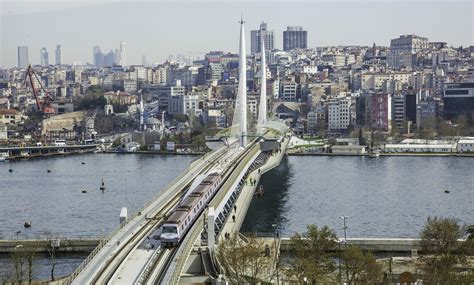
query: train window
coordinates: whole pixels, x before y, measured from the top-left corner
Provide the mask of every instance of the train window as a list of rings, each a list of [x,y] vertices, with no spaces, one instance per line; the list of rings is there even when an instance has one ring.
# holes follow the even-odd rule
[[[175,227],[163,227],[162,232],[163,233],[169,233],[176,234],[177,232],[177,228]]]

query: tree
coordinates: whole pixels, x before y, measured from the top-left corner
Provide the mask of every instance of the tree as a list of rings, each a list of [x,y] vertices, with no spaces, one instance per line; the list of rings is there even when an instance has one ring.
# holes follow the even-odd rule
[[[363,284],[381,284],[383,280],[384,274],[382,265],[378,264],[375,257],[370,252],[364,254],[358,247],[350,245],[343,253],[342,257],[344,261],[343,267],[346,273],[347,279],[346,281],[349,285],[358,283]]]
[[[244,242],[236,233],[220,243],[217,252],[218,258],[224,269],[226,275],[230,280],[232,284],[258,284],[261,280],[270,281],[273,277],[275,272],[274,262],[275,260],[265,254],[265,246],[263,241],[254,237],[248,237]]]
[[[427,284],[452,284],[453,277],[455,274],[455,266],[466,261],[466,254],[472,250],[469,246],[467,247],[457,240],[464,236],[465,231],[463,227],[459,225],[457,219],[447,218],[429,217],[423,229],[420,234],[420,243],[422,252],[429,255],[420,257],[423,262],[422,269],[425,275]]]
[[[337,244],[337,237],[334,231],[333,231],[326,226],[319,228],[314,225],[309,225],[306,232],[302,234],[297,233],[291,237],[291,247],[295,257],[291,262],[291,268],[287,270],[287,274],[297,279],[299,283],[303,283],[305,277],[312,283],[326,284],[332,281],[330,275],[336,268],[335,262],[327,251],[329,249],[335,249]]]

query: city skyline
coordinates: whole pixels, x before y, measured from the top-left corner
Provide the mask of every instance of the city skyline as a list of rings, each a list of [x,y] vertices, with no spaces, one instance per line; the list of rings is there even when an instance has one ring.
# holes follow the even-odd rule
[[[32,9],[21,12],[17,11],[28,1],[10,2],[2,2],[2,41],[0,66],[7,67],[16,66],[17,46],[29,46],[31,63],[40,63],[39,50],[44,47],[51,51],[57,45],[62,45],[62,62],[68,64],[74,61],[84,63],[94,63],[89,50],[96,45],[107,48],[115,47],[122,41],[127,42],[128,64],[140,64],[143,55],[151,63],[162,62],[172,54],[195,54],[204,53],[210,50],[221,50],[237,53],[238,42],[231,37],[238,29],[237,22],[241,11],[246,21],[246,34],[250,36],[250,30],[257,30],[262,21],[268,23],[268,29],[275,31],[275,48],[283,50],[283,32],[287,26],[303,26],[308,32],[308,48],[319,46],[342,45],[362,45],[371,46],[374,41],[377,45],[390,46],[390,40],[404,34],[414,34],[426,37],[431,41],[445,41],[451,46],[472,45],[473,33],[473,6],[472,2],[432,3],[426,6],[426,1],[411,3],[403,1],[396,3],[354,2],[300,2],[294,3],[265,1],[255,4],[247,2],[235,2],[225,3],[183,1],[188,9],[182,9],[177,3],[165,2],[155,3],[143,2],[138,5],[127,2],[102,1],[99,5],[88,2],[81,4],[74,2],[68,5],[63,3],[45,4],[40,11]],[[61,23],[69,24],[57,26],[57,33],[51,34],[32,31],[25,18],[36,23],[40,17],[45,26]],[[200,12],[210,8],[214,10],[212,19],[203,19]],[[399,11],[404,13],[403,21],[393,25]],[[110,30],[97,28],[111,21],[115,24]],[[180,20],[177,24],[172,15],[180,15]],[[88,21],[84,22],[81,17],[88,12]],[[460,33],[452,33],[458,27],[464,27]],[[247,50],[250,51],[250,38],[247,38]],[[55,15],[56,21],[49,20],[51,15]],[[443,21],[434,20],[440,17],[447,20]],[[16,29],[6,29],[13,24]],[[451,14],[456,13],[455,20]],[[165,24],[172,21],[174,25]],[[305,9],[301,9],[301,5],[305,5]]]

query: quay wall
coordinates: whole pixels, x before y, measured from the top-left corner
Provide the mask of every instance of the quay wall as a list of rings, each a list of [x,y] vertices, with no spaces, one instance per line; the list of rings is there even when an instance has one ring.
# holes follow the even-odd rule
[[[11,253],[17,250],[23,249],[28,250],[33,250],[33,248],[35,252],[48,252],[48,248],[51,244],[51,240],[47,239],[42,239],[38,240],[0,240],[0,254]],[[69,238],[67,239],[60,239],[60,244],[58,248],[56,248],[56,252],[82,252],[89,253],[99,244],[100,240],[99,238],[94,239],[94,238],[83,239],[81,238]]]

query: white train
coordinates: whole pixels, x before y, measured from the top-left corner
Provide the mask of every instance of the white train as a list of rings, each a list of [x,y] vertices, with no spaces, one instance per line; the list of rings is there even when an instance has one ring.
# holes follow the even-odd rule
[[[217,190],[221,182],[221,175],[217,173],[210,173],[187,197],[186,196],[174,210],[163,225],[160,237],[161,243],[164,246],[174,246],[178,244],[185,235],[195,220],[206,206]]]

